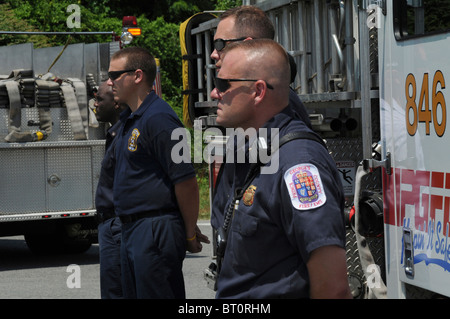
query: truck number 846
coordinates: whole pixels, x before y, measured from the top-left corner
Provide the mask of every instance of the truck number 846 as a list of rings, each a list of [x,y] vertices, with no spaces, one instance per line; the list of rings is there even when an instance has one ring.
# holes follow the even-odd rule
[[[445,88],[445,80],[442,72],[438,70],[435,73],[433,78],[431,92],[429,90],[429,73],[424,73],[418,104],[416,103],[417,91],[416,80],[414,75],[410,73],[406,78],[405,88],[406,102],[406,125],[408,133],[412,136],[415,135],[418,127],[418,123],[424,123],[426,135],[430,135],[430,127],[432,122],[437,136],[441,137],[444,135],[446,126],[446,105],[444,95],[441,90]],[[430,107],[430,92],[431,94],[431,110]]]

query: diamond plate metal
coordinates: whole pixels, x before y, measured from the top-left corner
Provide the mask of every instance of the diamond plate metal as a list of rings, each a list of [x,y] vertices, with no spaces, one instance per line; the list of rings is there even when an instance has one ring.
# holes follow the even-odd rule
[[[46,199],[46,180],[44,168],[45,157],[44,150],[22,149],[12,150],[0,149],[0,174],[1,178],[0,189],[0,196],[1,200],[0,207],[0,214],[15,213],[34,212],[37,210],[44,210]]]
[[[0,186],[0,215],[17,214],[29,214],[41,212],[88,210],[95,209],[94,198],[99,176],[101,161],[104,154],[104,145],[102,141],[95,143],[87,141],[85,142],[55,142],[27,143],[23,145],[13,145],[4,143],[0,145],[0,175],[2,179]],[[57,183],[51,183],[51,178],[57,179]]]
[[[331,155],[335,161],[352,161],[355,163],[355,167],[357,167],[360,161],[363,160],[363,150],[362,139],[358,138],[335,138],[333,139],[327,139],[326,141],[328,149]],[[361,190],[368,189],[381,189],[382,187],[381,171],[377,171],[363,177],[361,186]],[[350,202],[347,204],[351,204],[353,198],[349,198]]]
[[[355,233],[351,227],[347,226],[346,237],[346,246],[347,268],[350,283],[355,298],[364,298],[366,290],[366,280],[361,266]],[[362,142],[361,138],[337,138],[327,140],[327,145],[331,155],[335,161],[354,161],[356,166],[363,159]],[[385,280],[385,266],[384,237],[378,238],[366,238],[375,262],[380,268],[382,278]],[[382,189],[381,171],[364,176],[361,182],[361,190],[368,189],[374,189],[378,190]],[[353,204],[353,197],[349,196],[346,200],[346,205],[348,210]]]

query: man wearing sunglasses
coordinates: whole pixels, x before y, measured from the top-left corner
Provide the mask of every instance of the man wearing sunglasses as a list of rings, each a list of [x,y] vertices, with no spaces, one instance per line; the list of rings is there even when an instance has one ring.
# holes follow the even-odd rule
[[[123,292],[125,298],[185,298],[185,293],[182,266],[186,251],[199,252],[202,248],[201,241],[205,241],[196,227],[199,201],[198,188],[194,169],[191,163],[182,162],[178,164],[171,159],[172,146],[187,140],[171,140],[172,130],[183,127],[174,110],[151,89],[156,75],[156,66],[155,59],[147,50],[136,47],[129,47],[116,52],[111,58],[107,82],[111,87],[116,102],[128,104],[129,108],[121,114],[121,127],[117,132],[114,156],[116,163],[113,192],[115,210],[122,224],[121,261],[122,270]]]
[[[273,39],[275,35],[274,27],[271,21],[267,16],[263,10],[253,6],[241,6],[229,9],[220,15],[216,31],[214,37],[214,49],[210,57],[217,62],[215,64],[217,72],[221,69],[223,52],[228,44],[235,43],[252,39]],[[289,92],[289,105],[295,111],[293,114],[305,123],[308,127],[312,127],[306,109],[295,92],[291,89]],[[213,207],[211,213],[211,224],[214,229],[218,229],[223,224],[223,215]],[[292,82],[295,77],[295,63],[291,64],[290,72],[284,75]],[[264,68],[268,67],[263,60],[259,67]]]
[[[263,10],[253,6],[239,6],[228,10],[221,14],[219,18],[219,22],[214,37],[214,49],[210,57],[216,61],[215,67],[220,70],[221,62],[221,53],[228,43],[243,41],[250,39],[262,39],[260,38],[274,39],[275,31],[272,23]],[[310,119],[305,107],[295,92],[291,89],[290,94],[290,105],[295,110],[296,116],[300,117],[310,128],[311,126]],[[296,74],[296,67],[294,59],[290,56],[291,72],[285,75],[290,77],[290,82],[294,81]],[[263,62],[261,67],[266,67]]]
[[[260,170],[251,181],[251,185],[243,182],[248,173],[249,163],[225,162],[226,178],[218,179],[219,186],[213,204],[215,210],[222,210],[222,216],[229,216],[230,226],[226,235],[226,246],[217,283],[217,298],[351,298],[348,282],[345,249],[344,195],[335,163],[324,146],[320,142],[308,139],[294,139],[283,145],[271,155],[271,161],[278,157],[279,169],[275,173],[265,174]],[[223,50],[222,64],[217,76],[215,89],[211,93],[211,97],[218,100],[217,123],[228,128],[248,130],[253,127],[256,131],[278,129],[280,139],[289,133],[306,132],[313,134],[303,121],[293,116],[293,110],[289,106],[289,78],[285,76],[290,70],[287,52],[275,41],[268,39],[258,39],[231,43]],[[242,198],[236,202],[236,195],[240,187],[243,193]],[[229,215],[228,207],[233,207],[233,213]],[[262,62],[267,67],[261,68]],[[226,189],[228,194],[221,194]]]

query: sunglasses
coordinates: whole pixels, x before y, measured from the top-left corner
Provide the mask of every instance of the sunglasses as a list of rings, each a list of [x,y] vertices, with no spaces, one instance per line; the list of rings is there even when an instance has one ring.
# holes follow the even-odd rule
[[[131,72],[135,72],[137,70],[135,69],[129,69],[127,70],[113,71],[109,71],[108,74],[109,79],[111,79],[113,81],[120,77],[123,73]]]
[[[228,42],[232,42],[241,41],[246,39],[246,37],[241,37],[243,38],[233,39],[218,39],[214,40],[214,48],[218,51],[219,51],[223,50]]]
[[[249,81],[250,82],[255,82],[259,80],[251,79],[224,79],[217,77],[214,79],[215,85],[215,86],[220,93],[222,93],[228,90],[231,86],[230,82],[245,82]],[[268,89],[275,89],[270,84],[265,81],[264,81],[266,84]]]

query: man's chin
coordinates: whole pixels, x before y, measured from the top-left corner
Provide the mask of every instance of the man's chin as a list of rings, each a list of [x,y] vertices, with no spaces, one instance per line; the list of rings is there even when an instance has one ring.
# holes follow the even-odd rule
[[[227,125],[226,121],[220,117],[218,116],[216,119],[216,124],[217,124],[223,127],[228,127],[225,125]]]
[[[118,104],[125,104],[120,98],[120,97],[114,94],[114,102]]]

